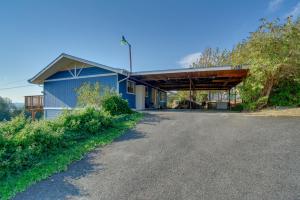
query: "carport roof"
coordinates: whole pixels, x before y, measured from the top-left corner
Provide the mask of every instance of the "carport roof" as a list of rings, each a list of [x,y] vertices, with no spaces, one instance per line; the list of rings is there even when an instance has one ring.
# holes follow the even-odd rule
[[[241,82],[247,75],[248,71],[247,67],[237,66],[239,67],[227,66],[217,66],[213,67],[193,68],[180,69],[162,70],[152,71],[136,72],[131,75],[136,79],[142,81],[164,90],[190,90],[188,89],[197,90],[227,90],[235,86]]]

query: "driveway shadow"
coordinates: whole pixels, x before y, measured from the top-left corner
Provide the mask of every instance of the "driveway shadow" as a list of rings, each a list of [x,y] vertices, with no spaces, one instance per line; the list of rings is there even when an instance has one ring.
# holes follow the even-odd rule
[[[143,112],[144,114],[144,118],[138,123],[141,124],[156,125],[162,121],[165,120],[170,120],[172,119],[166,116],[160,115],[158,113],[156,114],[145,111]]]
[[[67,199],[73,196],[77,198],[89,199],[89,195],[82,186],[76,184],[75,181],[84,177],[92,176],[105,170],[104,165],[95,162],[97,156],[97,161],[101,155],[101,149],[99,148],[85,155],[84,158],[71,164],[66,171],[57,173],[53,175],[48,178],[37,183],[28,188],[27,190],[16,195],[15,200],[40,200]],[[120,142],[124,141],[140,139],[145,137],[145,133],[133,129],[124,134],[113,142]],[[150,123],[155,117],[157,124],[160,120],[156,115],[149,114],[139,123]]]
[[[94,163],[93,161],[95,157],[100,155],[102,150],[95,150],[85,156],[82,160],[75,162],[68,167],[67,171],[58,173],[55,174],[45,180],[41,181],[37,184],[33,185],[24,192],[20,193],[16,195],[15,200],[39,200],[66,199],[72,197],[72,196],[88,198],[88,194],[84,191],[84,188],[81,188],[73,183],[71,181],[97,173],[104,170],[103,165]]]
[[[124,141],[133,140],[144,138],[145,138],[145,133],[139,131],[133,130],[129,130],[129,131],[113,141],[116,142],[120,142]]]

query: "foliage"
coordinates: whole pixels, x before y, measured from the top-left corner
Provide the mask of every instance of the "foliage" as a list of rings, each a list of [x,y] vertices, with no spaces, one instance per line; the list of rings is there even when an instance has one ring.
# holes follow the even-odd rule
[[[44,156],[28,169],[20,173],[4,178],[0,179],[0,199],[9,199],[15,195],[16,193],[24,190],[31,185],[36,182],[46,178],[51,175],[57,172],[61,171],[66,170],[68,165],[74,161],[79,160],[88,152],[94,149],[98,146],[107,144],[112,142],[116,138],[122,134],[128,129],[134,126],[137,121],[142,118],[142,114],[136,113],[132,115],[124,115],[118,116],[111,118],[112,122],[112,126],[111,127],[101,131],[101,133],[91,134],[85,139],[76,139],[76,141],[72,141],[69,139],[68,145],[63,146],[64,142],[59,143],[57,147],[58,149],[53,152],[49,153],[45,153]],[[57,120],[52,123],[48,122],[43,122],[47,124],[58,133],[61,128],[61,124],[57,125]],[[60,133],[63,135],[68,135],[73,134],[69,132],[67,133]],[[89,110],[88,112],[96,112],[96,110]],[[84,111],[82,113],[84,116]],[[1,133],[0,136],[1,139]]]
[[[101,105],[101,101],[100,86],[99,82],[94,83],[96,84],[92,84],[85,82],[87,83],[83,83],[80,87],[75,90],[77,94],[77,101],[78,107],[85,107],[89,106],[96,107],[100,107]]]
[[[9,98],[5,98],[0,96],[0,121],[7,121],[21,113],[21,110],[16,107]]]
[[[112,115],[129,114],[133,113],[128,104],[128,101],[124,99],[119,95],[115,93],[106,92],[104,96],[102,98],[102,108],[108,112]]]
[[[236,104],[235,106],[231,108],[231,111],[236,111],[240,112],[244,110],[243,104]]]
[[[273,100],[280,97],[270,97],[273,95],[277,95],[283,92],[272,92],[274,88],[278,86],[282,81],[293,82],[299,77],[300,71],[300,20],[292,21],[290,17],[283,23],[281,23],[277,20],[272,22],[268,22],[264,20],[258,30],[252,33],[248,39],[238,44],[234,49],[231,55],[231,59],[234,65],[247,64],[250,66],[250,73],[248,78],[239,86],[240,94],[247,109],[259,109],[267,105],[269,98],[273,99],[272,102],[275,103]],[[286,102],[286,104],[291,104],[291,102]]]
[[[300,81],[294,80],[296,81],[291,80],[287,80],[279,83],[272,91],[270,95],[269,102],[270,105],[277,106],[300,106]]]
[[[33,166],[39,162],[39,160],[52,154],[56,154],[71,145],[87,138],[93,135],[103,133],[104,130],[112,126],[112,122],[111,117],[102,111],[92,108],[88,108],[83,110],[66,113],[61,116],[56,120],[52,121],[41,120],[41,121],[30,122],[23,116],[18,117],[9,122],[1,124],[0,129],[0,180],[8,176],[17,174]]]
[[[230,52],[226,50],[221,50],[218,48],[214,49],[209,47],[207,48],[205,48],[203,52],[201,54],[197,61],[192,64],[191,67],[192,68],[206,67],[217,66],[226,65],[230,63],[230,59],[229,61],[230,55],[229,57]]]
[[[190,96],[190,95],[189,91],[178,91],[178,92],[170,94],[168,97],[168,107],[172,107],[173,102],[176,100],[178,100],[180,102],[187,100],[189,100]],[[208,91],[192,91],[192,100],[196,102],[200,103],[207,100],[208,98]]]
[[[133,113],[129,106],[127,101],[125,100],[119,95],[115,92],[111,91],[107,88],[104,89],[104,93],[103,95],[99,94],[101,93],[100,89],[100,85],[98,82],[94,84],[86,83],[84,83],[80,88],[76,89],[78,106],[80,107],[84,107],[91,106],[97,108],[102,108],[106,111],[112,115],[129,114]]]

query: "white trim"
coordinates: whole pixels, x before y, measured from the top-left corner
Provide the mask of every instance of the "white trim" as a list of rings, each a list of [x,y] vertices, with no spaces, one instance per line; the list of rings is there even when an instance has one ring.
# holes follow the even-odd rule
[[[80,68],[78,74],[77,72],[77,76],[78,78],[83,68]]]
[[[119,84],[120,86],[120,84],[118,80],[118,75],[117,78],[117,86],[116,84],[117,88],[117,93],[120,94],[119,86],[120,88]]]
[[[162,70],[150,71],[134,72],[132,75],[132,76],[145,75],[161,74],[178,73],[198,72],[205,71],[217,71],[228,70],[232,70],[247,69],[246,67],[242,67],[237,69],[234,68],[236,67],[230,66],[215,66],[213,67],[194,68],[178,69]]]
[[[127,79],[126,86],[126,93],[129,94],[135,95],[136,90],[135,86],[136,88],[136,83],[134,81],[128,80]],[[130,82],[134,83],[134,92],[133,93],[129,92],[128,91],[128,82]]]
[[[44,107],[44,110],[71,110],[74,108],[68,107]]]
[[[125,75],[126,75],[126,70],[115,68],[104,65],[94,62],[83,59],[73,56],[63,53],[59,56],[47,66],[43,69],[37,74],[32,78],[28,80],[31,83],[35,82],[37,78],[47,71],[49,69],[54,65],[61,59],[63,58],[67,58],[71,60],[73,60],[84,63],[85,64],[100,68]]]
[[[68,71],[72,77],[76,77],[75,76],[71,70],[69,69]]]
[[[62,78],[54,79],[44,80],[44,82],[48,82],[61,81],[67,80],[82,79],[87,78],[102,77],[111,76],[115,76],[118,74],[116,73],[105,73],[107,74],[102,74],[90,75],[82,76],[74,77]]]

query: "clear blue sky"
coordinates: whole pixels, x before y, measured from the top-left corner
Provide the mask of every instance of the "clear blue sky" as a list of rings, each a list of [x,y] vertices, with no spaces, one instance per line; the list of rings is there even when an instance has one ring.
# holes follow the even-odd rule
[[[204,1],[196,0],[184,0],[180,1],[170,0],[121,0],[94,1],[90,0],[53,0],[49,1],[31,0],[1,0],[0,6],[0,96],[9,97],[15,102],[23,102],[23,95],[40,94],[41,88],[37,86],[3,90],[3,88],[28,85],[27,80],[37,73],[54,59],[62,52],[114,67],[128,68],[128,56],[127,47],[119,45],[121,36],[125,35],[133,47],[133,61],[134,71],[160,69],[177,68],[182,67],[184,62],[188,62],[206,47],[215,47],[231,49],[235,44],[248,36],[249,32],[254,31],[259,24],[259,19],[263,17],[268,19],[283,18],[289,14],[300,15],[300,2],[295,0],[253,0],[249,1],[209,0]]]

